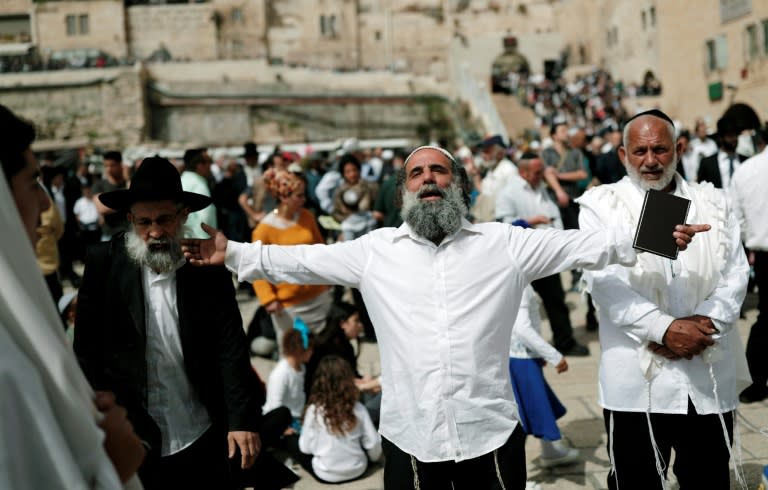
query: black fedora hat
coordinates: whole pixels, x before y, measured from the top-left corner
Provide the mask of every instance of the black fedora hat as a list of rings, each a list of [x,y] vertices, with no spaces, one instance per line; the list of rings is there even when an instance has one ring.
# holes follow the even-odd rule
[[[117,211],[128,211],[133,203],[141,201],[160,201],[169,200],[186,205],[193,211],[201,210],[211,204],[211,198],[200,194],[183,191],[179,172],[171,162],[161,157],[151,157],[143,160],[133,177],[128,189],[119,190],[103,193],[98,196],[100,201],[106,206]]]

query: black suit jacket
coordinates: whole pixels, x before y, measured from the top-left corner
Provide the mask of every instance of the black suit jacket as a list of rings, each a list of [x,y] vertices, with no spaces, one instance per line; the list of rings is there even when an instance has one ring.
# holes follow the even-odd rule
[[[124,406],[137,434],[151,446],[151,455],[156,456],[160,446],[160,430],[147,412],[147,384],[145,304],[141,271],[126,255],[123,234],[119,234],[110,242],[100,243],[89,249],[78,300],[74,348],[84,372],[95,389],[113,391],[119,404]],[[257,431],[260,420],[263,397],[251,367],[240,315],[230,273],[222,267],[196,267],[186,264],[176,271],[177,304],[179,329],[187,377],[209,413],[214,428],[223,433],[234,430]]]
[[[700,162],[697,178],[697,182],[710,182],[717,188],[722,188],[722,179],[719,167],[718,159],[719,151],[718,152],[708,157],[704,157]],[[736,156],[739,162],[743,162],[748,157],[738,154]]]

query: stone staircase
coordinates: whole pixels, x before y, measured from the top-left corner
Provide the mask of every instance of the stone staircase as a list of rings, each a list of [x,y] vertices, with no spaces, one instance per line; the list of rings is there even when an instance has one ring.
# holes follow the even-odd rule
[[[494,93],[491,96],[508,134],[512,140],[516,140],[521,136],[525,129],[532,129],[536,128],[535,117],[532,109],[522,106],[517,98],[506,94]]]

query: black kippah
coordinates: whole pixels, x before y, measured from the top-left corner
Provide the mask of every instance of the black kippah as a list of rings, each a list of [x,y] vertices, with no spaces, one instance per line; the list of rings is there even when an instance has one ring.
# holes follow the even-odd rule
[[[660,110],[656,109],[651,109],[636,114],[627,120],[624,125],[625,127],[633,120],[643,116],[651,116],[659,118],[664,120],[668,122],[674,126],[673,120],[666,114]]]

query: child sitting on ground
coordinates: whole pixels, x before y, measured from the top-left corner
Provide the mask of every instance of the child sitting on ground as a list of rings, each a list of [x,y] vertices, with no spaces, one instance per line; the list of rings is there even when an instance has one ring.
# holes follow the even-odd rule
[[[294,456],[304,468],[322,482],[338,483],[353,480],[364,474],[368,466],[369,460],[376,461],[382,456],[381,437],[376,430],[365,407],[359,401],[359,392],[355,382],[355,375],[347,361],[335,355],[323,357],[318,366],[311,389],[298,444],[298,451]]]
[[[263,412],[266,413],[283,406],[289,409],[293,418],[293,424],[285,431],[285,435],[297,434],[300,429],[300,419],[304,410],[306,398],[304,387],[306,370],[305,365],[312,356],[314,340],[313,336],[309,329],[298,317],[294,323],[294,328],[283,335],[282,342],[283,357],[279,360],[270,374],[268,379],[266,391],[266,401],[263,407]]]
[[[539,307],[533,288],[529,285],[524,289],[520,307],[511,337],[509,367],[513,390],[518,405],[519,417],[525,432],[540,439],[542,452],[539,464],[545,468],[573,463],[579,459],[579,451],[562,444],[560,431],[555,421],[566,413],[566,409],[557,398],[543,376],[542,367],[547,362],[553,365],[558,373],[566,372],[568,364],[561,354],[541,337]]]

